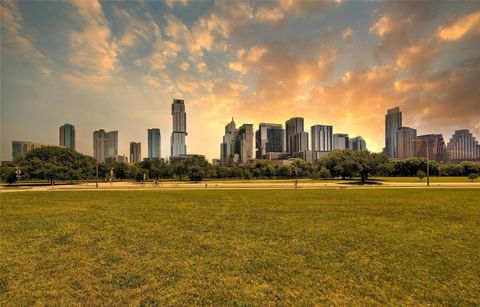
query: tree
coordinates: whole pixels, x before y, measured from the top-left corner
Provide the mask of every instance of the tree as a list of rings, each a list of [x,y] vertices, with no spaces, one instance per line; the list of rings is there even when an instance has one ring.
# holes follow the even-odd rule
[[[138,165],[129,165],[127,170],[127,174],[128,178],[132,179],[136,181],[142,181],[144,178],[144,173],[148,172],[147,171],[143,169]]]
[[[1,180],[7,182],[5,183],[11,184],[15,183],[17,179],[16,172],[15,174],[16,169],[13,167],[0,167],[0,178]]]
[[[327,179],[331,178],[331,176],[330,172],[327,168],[323,167],[322,166],[318,173],[319,177],[323,179]]]
[[[417,176],[420,180],[420,181],[424,180],[422,179],[425,178],[426,175],[424,171],[420,170],[417,171]]]
[[[472,182],[478,178],[480,176],[476,173],[472,173],[474,172],[470,173],[468,176],[468,179],[472,180],[470,181]]]
[[[194,165],[189,168],[189,174],[188,174],[190,181],[198,182],[203,180],[205,174],[202,168],[198,166]]]
[[[188,162],[185,160],[181,161],[178,161],[174,163],[173,164],[173,170],[175,175],[178,176],[179,180],[183,180],[181,179],[186,175],[187,175],[188,170],[187,165]]]

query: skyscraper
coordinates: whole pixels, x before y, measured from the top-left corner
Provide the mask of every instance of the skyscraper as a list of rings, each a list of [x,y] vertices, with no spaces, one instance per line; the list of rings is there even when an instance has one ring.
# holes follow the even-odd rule
[[[256,159],[264,159],[267,153],[282,153],[284,145],[284,131],[281,124],[264,123],[260,123],[259,128],[256,132],[255,138],[256,148]]]
[[[360,136],[356,136],[358,137],[350,138],[349,141],[349,149],[351,149],[355,151],[366,150],[367,150],[366,143],[366,141]]]
[[[223,142],[221,143],[220,156],[220,163],[223,165],[230,165],[237,162],[239,157],[239,153],[236,149],[236,145],[237,141],[238,133],[239,132],[234,121],[233,116],[231,122],[225,126],[225,133],[223,137]]]
[[[184,101],[185,100],[173,99],[172,107],[172,111],[173,127],[171,138],[171,157],[177,157],[182,155],[186,155],[186,147],[185,138],[187,134],[186,129],[186,115]]]
[[[326,125],[315,125],[311,127],[311,137],[312,151],[317,152],[327,152],[332,150],[333,146],[333,127]]]
[[[349,138],[348,134],[333,134],[332,141],[333,139],[333,150],[344,150],[349,148]]]
[[[108,159],[116,159],[118,154],[118,131],[113,131],[107,132],[103,129],[101,129],[93,132],[93,154],[95,159],[99,162],[104,162]]]
[[[239,161],[241,163],[246,163],[253,158],[254,148],[253,144],[254,140],[253,124],[244,124],[239,127],[238,135]]]
[[[148,158],[151,159],[157,159],[161,157],[161,140],[160,129],[156,128],[151,128],[153,129],[147,129],[148,133]]]
[[[417,133],[416,129],[414,129],[407,127],[402,127],[397,130],[398,153],[398,159],[404,159],[411,158],[416,156],[416,141]]]
[[[417,136],[416,141],[416,157],[420,157],[425,158],[427,157],[427,149],[428,151],[428,156],[430,160],[441,161],[445,161],[446,157],[446,149],[444,140],[442,134],[431,134],[425,135]]]
[[[385,154],[390,158],[398,158],[398,150],[397,131],[402,125],[402,114],[399,109],[399,107],[394,107],[396,108],[389,109],[385,117]]]
[[[467,128],[462,130],[456,130],[449,141],[447,147],[447,151],[449,159],[453,161],[471,160],[480,159],[477,153],[478,142],[472,134]]]
[[[73,125],[69,124],[65,124],[59,127],[60,132],[59,145],[71,149],[75,150],[75,128]]]
[[[308,151],[308,133],[304,132],[304,119],[299,117],[295,117],[287,120],[285,125],[286,129],[286,151],[291,155],[297,152],[301,152]]]
[[[139,142],[130,142],[130,163],[135,164],[135,163],[139,163],[141,160],[141,143]]]

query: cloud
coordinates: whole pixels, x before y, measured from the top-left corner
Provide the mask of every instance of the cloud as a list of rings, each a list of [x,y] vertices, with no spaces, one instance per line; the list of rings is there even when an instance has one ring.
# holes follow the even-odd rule
[[[74,7],[79,19],[84,22],[83,28],[79,31],[71,31],[69,34],[69,50],[68,61],[70,65],[68,71],[63,74],[62,78],[75,87],[82,88],[91,88],[99,90],[104,88],[107,83],[111,80],[113,74],[117,68],[117,60],[119,53],[119,46],[113,39],[100,3],[96,1],[75,1],[71,3]]]
[[[353,33],[353,31],[351,27],[348,27],[343,30],[345,31],[342,31],[342,36],[343,40],[347,40],[351,38]]]
[[[261,7],[259,8],[258,8],[255,14],[255,19],[265,22],[270,22],[275,23],[284,18],[284,14],[280,7],[271,8],[265,7]]]
[[[45,77],[50,77],[52,73],[50,67],[51,61],[45,54],[35,47],[32,37],[25,33],[22,15],[16,1],[3,1],[0,5],[2,41],[2,51],[5,51],[14,56],[19,56],[34,64],[37,70]]]
[[[480,34],[480,11],[470,14],[457,17],[448,24],[440,27],[437,31],[437,37],[442,40],[449,41],[454,41],[459,39],[471,31],[476,30],[477,34]]]
[[[176,4],[180,4],[181,6],[186,7],[188,3],[188,0],[164,0],[164,2],[168,7],[173,8]]]

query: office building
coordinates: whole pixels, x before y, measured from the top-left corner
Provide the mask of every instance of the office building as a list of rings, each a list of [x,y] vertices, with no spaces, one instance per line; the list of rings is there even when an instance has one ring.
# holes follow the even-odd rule
[[[160,129],[156,128],[151,128],[153,129],[147,129],[148,135],[148,158],[151,159],[159,159],[161,156],[161,140]]]
[[[59,129],[59,145],[70,149],[75,150],[75,128],[73,125],[69,124],[63,124]]]
[[[397,106],[396,108],[389,109],[385,117],[385,154],[390,158],[398,158],[398,150],[397,131],[402,125],[402,114]]]
[[[350,138],[349,141],[349,149],[351,149],[355,151],[366,150],[367,150],[366,143],[366,141],[360,136],[356,136],[358,137]]]
[[[139,163],[141,160],[141,143],[139,142],[130,142],[130,163],[135,164],[135,163]]]
[[[254,155],[254,148],[253,144],[254,140],[254,133],[253,124],[244,124],[239,127],[237,142],[238,142],[239,156],[239,162],[243,164],[248,162],[248,161],[253,159]]]
[[[184,100],[173,99],[172,108],[172,120],[173,126],[171,138],[171,157],[177,157],[182,155],[186,155],[186,141],[185,139],[187,135],[186,126],[186,116]]]
[[[12,141],[12,161],[14,161],[18,158],[22,157],[30,151],[38,148],[45,147],[57,147],[54,145],[52,145],[35,143],[27,141]]]
[[[95,159],[99,162],[104,162],[108,160],[115,160],[118,155],[118,131],[113,131],[107,132],[103,129],[101,129],[93,132],[93,154]]]
[[[332,140],[333,146],[333,150],[342,150],[349,149],[349,138],[348,134],[333,134]]]
[[[456,130],[450,139],[447,146],[447,151],[449,160],[454,161],[475,160],[480,158],[477,154],[478,146],[478,142],[472,134],[467,128],[462,130]]]
[[[405,159],[412,158],[416,156],[416,141],[417,133],[416,129],[414,129],[407,127],[402,127],[397,130],[398,159]]]
[[[116,161],[119,162],[124,163],[128,163],[128,158],[125,154],[123,155],[119,155],[116,157]]]
[[[236,150],[237,139],[238,135],[238,129],[236,129],[236,125],[234,121],[233,116],[231,122],[225,126],[225,133],[223,137],[223,141],[220,146],[220,163],[226,166],[231,165],[238,162],[239,156],[239,150]]]
[[[431,134],[425,135],[417,136],[416,141],[416,157],[427,158],[427,149],[428,151],[428,156],[430,160],[434,160],[439,162],[446,160],[446,148],[444,140],[442,134]]]
[[[326,125],[315,125],[311,127],[311,142],[312,146],[311,148],[313,152],[325,152],[332,151],[333,147],[333,127]]]
[[[291,156],[293,153],[300,152],[308,151],[308,133],[304,132],[304,119],[299,117],[289,119],[285,124],[286,134],[286,150]]]
[[[269,153],[282,153],[284,146],[284,130],[281,124],[263,123],[259,123],[259,129],[255,132],[256,154],[256,159],[265,159],[268,152]]]

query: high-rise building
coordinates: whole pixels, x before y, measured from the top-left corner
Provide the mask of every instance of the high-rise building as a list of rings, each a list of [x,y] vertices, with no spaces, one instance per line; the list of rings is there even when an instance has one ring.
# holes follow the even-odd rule
[[[130,163],[135,164],[135,163],[139,163],[141,160],[141,143],[139,142],[130,142]]]
[[[304,119],[299,117],[295,117],[286,121],[285,128],[286,126],[286,151],[291,155],[296,152],[301,152],[308,151],[308,133],[304,132]]]
[[[344,150],[349,148],[349,138],[348,134],[333,134],[332,140],[333,142],[333,150]]]
[[[59,145],[70,149],[75,150],[75,128],[73,125],[69,124],[65,124],[59,127],[60,132]]]
[[[402,127],[397,130],[398,153],[398,159],[403,159],[412,158],[416,156],[416,141],[417,133],[416,129],[414,129],[407,127]]]
[[[236,129],[236,125],[234,121],[233,116],[231,122],[225,126],[225,134],[223,137],[223,141],[220,147],[220,163],[223,165],[230,165],[237,162],[239,157],[239,153],[236,149],[236,145],[238,134],[238,129]]]
[[[282,153],[284,145],[284,131],[281,124],[264,123],[260,123],[259,128],[256,132],[255,136],[256,144],[256,159],[265,159],[267,153]]]
[[[449,141],[447,147],[448,158],[453,161],[473,160],[480,159],[480,156],[477,155],[478,142],[472,134],[467,128],[462,130],[456,130]]]
[[[173,127],[171,138],[171,157],[177,157],[182,155],[186,155],[186,144],[185,139],[187,135],[186,126],[186,116],[184,100],[173,99],[172,107],[172,111]]]
[[[93,132],[93,154],[95,159],[99,162],[104,162],[108,159],[116,160],[118,153],[118,131],[113,131],[107,132],[103,129],[101,129]]]
[[[402,114],[399,109],[399,107],[394,107],[396,108],[389,109],[385,117],[385,154],[390,158],[398,158],[398,150],[397,131],[402,125]]]
[[[52,145],[35,143],[27,141],[12,141],[12,161],[16,160],[18,158],[23,156],[31,150],[43,147],[55,147],[55,145]]]
[[[244,124],[239,127],[238,135],[239,163],[246,163],[253,158],[254,152],[254,148],[253,144],[254,140],[253,124]]]
[[[315,125],[311,127],[311,140],[312,148],[311,148],[313,152],[325,152],[332,151],[333,145],[333,127],[326,125]]]
[[[360,136],[356,136],[358,137],[350,138],[349,141],[349,149],[351,149],[355,151],[366,150],[367,150],[366,143],[366,141]]]
[[[446,149],[444,140],[442,134],[431,134],[425,135],[417,136],[416,141],[416,157],[427,158],[427,149],[428,151],[428,156],[430,160],[441,161],[445,161],[446,157]]]
[[[151,128],[153,129],[147,129],[148,133],[148,158],[151,159],[159,159],[161,156],[161,140],[160,129],[156,128]]]

